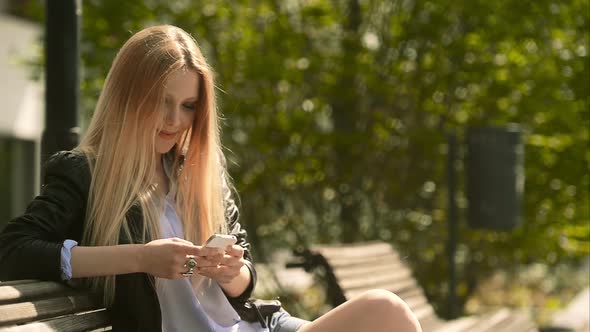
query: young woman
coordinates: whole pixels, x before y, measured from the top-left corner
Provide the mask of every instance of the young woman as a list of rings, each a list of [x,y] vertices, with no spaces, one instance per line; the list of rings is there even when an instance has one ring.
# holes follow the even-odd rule
[[[46,162],[44,184],[41,194],[32,201],[23,215],[10,221],[0,236],[0,280],[23,279],[59,280],[73,282],[84,280],[89,284],[109,311],[115,331],[267,331],[260,322],[243,321],[240,316],[250,310],[246,303],[255,285],[256,277],[245,232],[238,223],[238,211],[231,196],[221,147],[212,71],[192,37],[181,29],[171,26],[155,26],[139,32],[127,41],[113,62],[87,133],[76,149],[55,154]],[[323,331],[421,331],[419,324],[404,302],[391,293],[377,290],[367,293],[336,308],[312,323],[291,316],[283,310],[268,313],[266,320],[270,331]],[[201,245],[214,233],[234,234],[239,241],[222,253]]]

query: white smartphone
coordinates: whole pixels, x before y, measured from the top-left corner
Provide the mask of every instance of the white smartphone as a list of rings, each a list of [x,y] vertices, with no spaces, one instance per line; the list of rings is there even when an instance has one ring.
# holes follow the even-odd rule
[[[229,246],[236,244],[237,240],[236,236],[231,235],[219,234],[213,234],[207,241],[205,244],[205,247],[214,248],[218,249],[221,251],[225,251],[225,249]]]

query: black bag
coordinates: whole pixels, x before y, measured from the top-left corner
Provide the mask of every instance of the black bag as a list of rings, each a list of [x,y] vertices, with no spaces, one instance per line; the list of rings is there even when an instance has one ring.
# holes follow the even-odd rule
[[[240,306],[237,312],[240,315],[241,319],[250,322],[260,322],[261,326],[265,328],[267,327],[267,322],[270,321],[273,314],[281,310],[281,303],[278,299],[270,300],[250,299],[245,302],[243,306]]]

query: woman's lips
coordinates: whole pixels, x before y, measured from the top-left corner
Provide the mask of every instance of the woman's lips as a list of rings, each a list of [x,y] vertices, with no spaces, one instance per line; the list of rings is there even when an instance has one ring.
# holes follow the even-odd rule
[[[162,131],[161,130],[158,134],[160,137],[166,140],[170,140],[175,138],[176,137],[176,133],[170,133]]]

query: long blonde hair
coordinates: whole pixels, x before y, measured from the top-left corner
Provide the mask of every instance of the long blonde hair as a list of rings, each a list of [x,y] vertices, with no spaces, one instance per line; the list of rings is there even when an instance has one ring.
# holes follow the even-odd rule
[[[163,101],[165,83],[170,74],[178,70],[193,71],[199,78],[199,88],[196,115],[192,127],[184,133],[174,148],[174,177],[178,187],[176,198],[177,211],[183,225],[186,239],[196,244],[202,244],[213,232],[224,232],[226,228],[222,192],[223,165],[220,158],[221,148],[218,120],[214,91],[213,73],[194,39],[182,29],[172,26],[164,25],[147,28],[133,35],[122,47],[113,62],[87,132],[77,149],[84,153],[89,160],[92,177],[82,244],[93,246],[118,245],[121,234],[132,243],[136,242],[145,243],[160,236],[159,220],[163,209],[163,197],[152,190],[156,172],[155,136],[165,117],[159,106]],[[92,286],[103,291],[105,304],[111,304],[114,298],[114,276],[90,278]],[[132,236],[131,229],[138,226],[128,224],[128,212],[134,206],[140,208],[143,222],[139,239]]]

